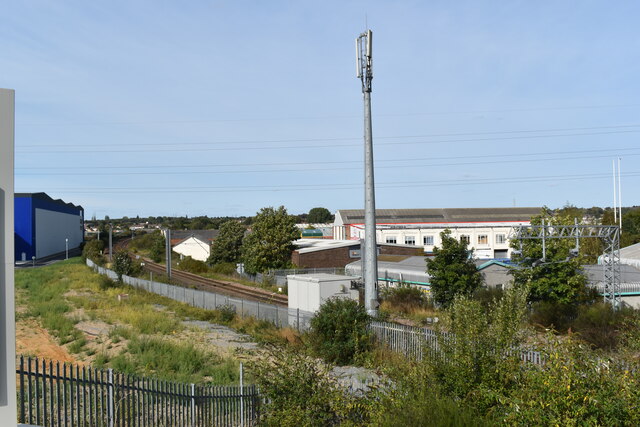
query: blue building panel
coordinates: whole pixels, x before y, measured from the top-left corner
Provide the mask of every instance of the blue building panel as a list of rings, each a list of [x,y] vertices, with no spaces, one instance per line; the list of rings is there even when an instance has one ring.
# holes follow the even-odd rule
[[[15,260],[19,261],[23,259],[22,253],[25,253],[24,259],[29,260],[35,255],[35,217],[33,214],[33,199],[29,197],[15,197],[14,202],[14,209],[15,253]]]
[[[84,233],[83,227],[84,211],[82,207],[74,205],[70,203],[66,203],[61,200],[54,200],[44,193],[16,193],[14,201],[15,228],[14,232],[15,242],[15,261],[30,260],[34,257],[44,257],[52,254],[50,249],[42,248],[42,246],[48,246],[41,241],[41,247],[37,247],[38,242],[36,236],[39,235],[46,238],[49,234],[45,228],[36,232],[36,218],[43,215],[36,215],[36,210],[38,210],[61,213],[78,217],[78,227],[81,227],[75,231],[83,234],[76,238],[76,243],[83,239]],[[55,230],[52,230],[51,236],[55,236]]]

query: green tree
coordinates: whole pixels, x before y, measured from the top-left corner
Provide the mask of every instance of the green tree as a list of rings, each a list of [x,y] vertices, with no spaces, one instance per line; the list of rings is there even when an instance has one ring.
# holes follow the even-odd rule
[[[314,207],[308,212],[307,222],[316,224],[321,223],[327,223],[333,221],[333,216],[327,208],[321,207]]]
[[[245,270],[251,274],[260,273],[272,269],[288,268],[292,265],[290,259],[294,246],[292,242],[299,237],[299,232],[296,227],[294,218],[288,214],[283,205],[276,209],[270,207],[262,208],[253,220],[251,232],[244,238],[242,248],[242,258]]]
[[[236,220],[229,220],[221,225],[219,233],[211,248],[211,254],[207,261],[211,265],[223,263],[235,263],[240,259],[243,240],[246,228]]]
[[[568,304],[584,300],[589,297],[586,286],[586,278],[581,271],[582,257],[570,258],[570,252],[575,246],[575,239],[545,239],[546,254],[543,260],[542,239],[528,239],[522,241],[522,252],[512,258],[518,263],[520,268],[513,269],[512,272],[516,286],[530,286],[529,301],[548,301],[553,303]],[[541,225],[544,218],[546,225],[574,225],[574,217],[559,214],[555,215],[545,207],[542,214],[531,219],[531,225]],[[520,249],[520,242],[513,240],[512,248]]]
[[[153,262],[157,262],[161,261],[165,255],[166,249],[166,241],[165,237],[160,234],[155,234],[150,246],[150,256]]]
[[[435,301],[444,307],[448,307],[453,301],[456,295],[470,296],[482,283],[482,278],[471,258],[472,252],[467,249],[467,242],[463,240],[459,241],[451,236],[451,231],[447,229],[440,234],[442,243],[442,247],[434,247],[432,258],[427,257],[427,271],[430,277],[431,290]]]
[[[134,263],[126,250],[120,250],[114,254],[113,267],[113,271],[117,274],[119,283],[120,281],[121,283],[123,275],[129,275],[133,273],[135,269]]]

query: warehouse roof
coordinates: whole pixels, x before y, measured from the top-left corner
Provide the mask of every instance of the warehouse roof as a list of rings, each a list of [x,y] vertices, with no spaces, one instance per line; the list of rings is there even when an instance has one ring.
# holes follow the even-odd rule
[[[414,223],[470,223],[503,222],[529,222],[532,216],[540,214],[542,207],[513,207],[511,208],[453,208],[431,209],[376,209],[376,220],[377,224]],[[358,224],[364,223],[364,209],[359,209],[337,210],[335,225]]]
[[[14,196],[16,198],[31,198],[43,200],[53,203],[72,208],[77,209],[84,210],[82,206],[78,205],[73,205],[75,204],[65,202],[60,199],[54,199],[49,196],[43,192],[38,192],[36,193],[15,193]]]

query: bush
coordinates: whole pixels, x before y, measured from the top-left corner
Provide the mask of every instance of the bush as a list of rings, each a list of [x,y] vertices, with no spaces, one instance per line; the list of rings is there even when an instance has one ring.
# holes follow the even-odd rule
[[[532,304],[528,322],[539,328],[546,329],[551,329],[563,333],[567,331],[576,317],[578,309],[577,305],[571,304],[566,304],[548,301],[540,301]]]
[[[98,280],[98,285],[100,290],[105,290],[117,287],[117,285],[113,280],[106,276],[101,275]]]
[[[215,273],[230,276],[234,275],[236,271],[236,264],[231,262],[229,263],[220,263],[216,264],[211,267],[211,271]]]
[[[122,282],[122,276],[125,275],[130,276],[135,275],[139,267],[133,261],[126,250],[120,250],[114,254],[113,267],[113,271],[117,274],[119,282]]]
[[[364,308],[355,301],[349,299],[331,298],[323,304],[318,312],[311,320],[311,332],[309,336],[311,345],[314,351],[326,361],[342,365],[353,363],[356,356],[371,349],[372,340],[367,328],[370,319]]]
[[[229,323],[233,321],[235,319],[236,315],[236,309],[234,306],[228,305],[221,305],[223,306],[219,306],[215,309],[220,313],[219,320],[225,323]]]
[[[330,374],[327,366],[305,355],[273,347],[263,358],[251,364],[250,369],[267,401],[260,424],[268,426],[309,426],[366,425],[373,406],[375,402],[367,396],[356,396],[345,391]]]
[[[104,265],[104,257],[102,256],[102,252],[104,248],[104,242],[100,240],[92,240],[87,242],[84,246],[82,253],[82,258],[85,262],[87,258],[99,265]]]
[[[625,318],[631,315],[630,311],[624,309],[616,310],[609,304],[601,302],[591,305],[585,305],[580,307],[576,318],[571,327],[571,329],[579,334],[579,337],[594,347],[609,350],[614,350],[618,347],[621,329],[625,322]]]
[[[179,268],[180,270],[196,274],[201,273],[207,272],[208,270],[207,264],[201,261],[196,260],[189,256],[188,256],[183,259],[179,261]]]
[[[400,283],[395,287],[389,287],[384,289],[381,293],[382,299],[390,305],[393,309],[406,314],[415,309],[427,306],[429,302],[427,296],[420,288],[404,283]]]

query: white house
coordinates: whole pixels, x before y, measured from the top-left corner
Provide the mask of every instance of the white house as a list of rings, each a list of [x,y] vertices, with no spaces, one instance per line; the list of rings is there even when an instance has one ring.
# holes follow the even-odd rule
[[[211,251],[211,245],[217,236],[218,230],[177,230],[171,232],[171,243],[173,251],[185,257],[189,256],[196,260],[205,261],[209,258]]]
[[[376,241],[385,243],[423,246],[425,253],[433,252],[434,246],[441,246],[440,233],[446,229],[450,229],[454,238],[468,241],[468,247],[473,249],[475,258],[509,258],[510,252],[508,237],[512,227],[519,225],[530,225],[531,217],[540,214],[542,207],[515,207],[513,208],[465,208],[443,209],[376,209]],[[358,240],[365,237],[364,224],[364,209],[338,210],[335,215],[334,228],[334,239],[345,239]]]

